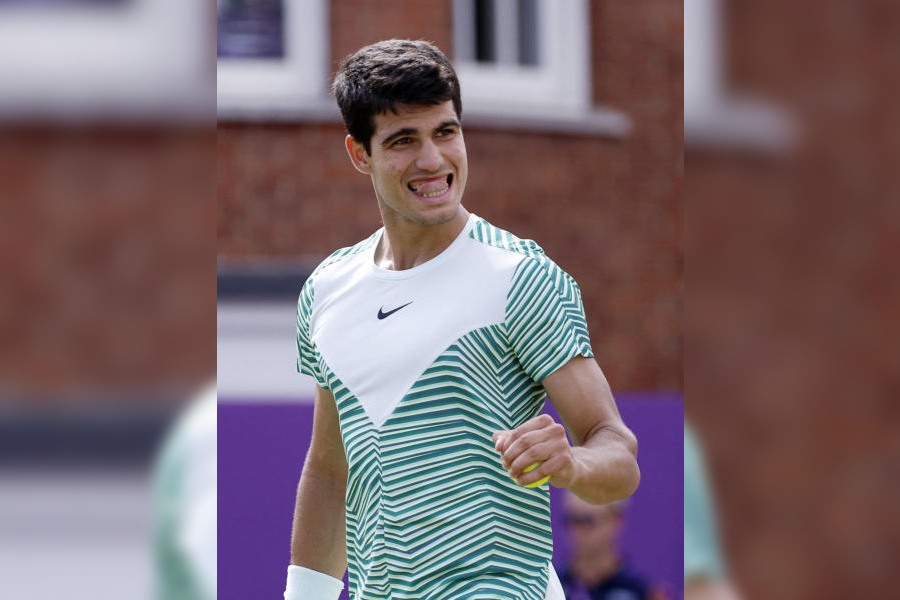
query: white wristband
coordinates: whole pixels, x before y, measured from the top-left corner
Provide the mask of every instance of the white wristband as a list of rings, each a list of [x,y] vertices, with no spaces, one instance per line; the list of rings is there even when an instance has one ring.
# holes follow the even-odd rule
[[[286,589],[284,595],[284,600],[338,600],[344,585],[342,581],[326,574],[296,565],[288,565]]]

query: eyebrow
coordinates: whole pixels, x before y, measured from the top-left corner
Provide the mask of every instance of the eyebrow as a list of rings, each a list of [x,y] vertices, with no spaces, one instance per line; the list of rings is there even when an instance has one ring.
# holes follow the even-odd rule
[[[403,128],[392,133],[386,137],[381,141],[381,146],[388,146],[391,142],[397,138],[415,134],[418,133],[418,129],[408,127],[407,128]]]
[[[387,136],[381,143],[382,147],[389,145],[391,142],[400,137],[417,134],[419,130],[415,128],[407,127],[408,128],[403,128],[396,131]],[[459,121],[455,119],[449,119],[440,123],[439,125],[435,127],[434,132],[449,127],[460,127]]]

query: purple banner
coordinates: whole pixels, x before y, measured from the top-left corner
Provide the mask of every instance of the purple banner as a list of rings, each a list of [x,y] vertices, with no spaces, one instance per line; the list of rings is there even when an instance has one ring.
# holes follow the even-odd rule
[[[290,533],[295,492],[312,428],[312,404],[229,403],[220,404],[218,410],[218,596],[220,600],[245,600],[249,598],[280,598],[283,592],[290,549]],[[683,398],[674,394],[634,394],[618,393],[617,400],[623,418],[639,439],[639,462],[642,473],[641,485],[629,503],[626,528],[622,538],[622,549],[632,568],[666,590],[670,599],[682,598],[683,583]],[[570,547],[562,525],[561,490],[551,487],[555,549],[554,564],[563,565]]]

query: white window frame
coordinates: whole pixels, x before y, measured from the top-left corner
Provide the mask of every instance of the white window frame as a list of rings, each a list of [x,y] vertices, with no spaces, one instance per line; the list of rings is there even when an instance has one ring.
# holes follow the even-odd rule
[[[261,59],[224,59],[217,62],[217,113],[219,117],[276,117],[280,115],[297,115],[310,111],[333,112],[328,96],[328,63],[329,49],[328,0],[284,0],[285,31],[284,36],[285,56],[283,60]]]
[[[181,0],[132,0],[121,6],[0,7],[0,118],[47,118],[51,120],[84,117],[107,119],[175,118],[186,115],[212,114],[212,85],[208,59],[209,37],[197,33],[208,32],[208,10],[198,3]]]
[[[477,112],[539,112],[560,111],[570,114],[584,113],[591,105],[589,33],[590,29],[588,0],[555,0],[551,2],[539,0],[537,4],[539,66],[523,66],[512,64],[487,64],[455,58],[454,63],[461,82],[465,110]],[[472,43],[473,33],[471,29],[473,0],[454,0],[454,42],[457,49]],[[497,0],[498,22],[508,18],[503,14],[514,14],[513,0]]]
[[[755,98],[737,97],[726,89],[722,60],[724,50],[720,0],[684,0],[684,137],[686,146],[698,146],[753,149],[768,152],[780,152],[790,147],[797,136],[792,120],[778,107]]]
[[[721,32],[718,0],[684,0],[684,110],[686,119],[695,117],[722,103],[722,86],[721,61],[722,47],[720,38]]]

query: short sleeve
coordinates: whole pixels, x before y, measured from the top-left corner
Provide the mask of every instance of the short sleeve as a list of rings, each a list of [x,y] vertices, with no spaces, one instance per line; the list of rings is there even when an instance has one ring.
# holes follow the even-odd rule
[[[721,578],[723,573],[723,568],[714,524],[714,520],[701,455],[692,432],[686,424],[684,438],[684,570],[685,580],[697,577]]]
[[[320,386],[327,389],[326,381],[320,369],[319,353],[311,338],[310,327],[314,297],[314,286],[311,276],[303,285],[298,301],[296,331],[297,341],[297,368],[298,372],[312,376]]]
[[[530,257],[523,260],[516,269],[507,298],[506,315],[506,325],[511,345],[528,375],[538,383],[576,356],[593,357],[580,291],[574,279],[549,259]]]

